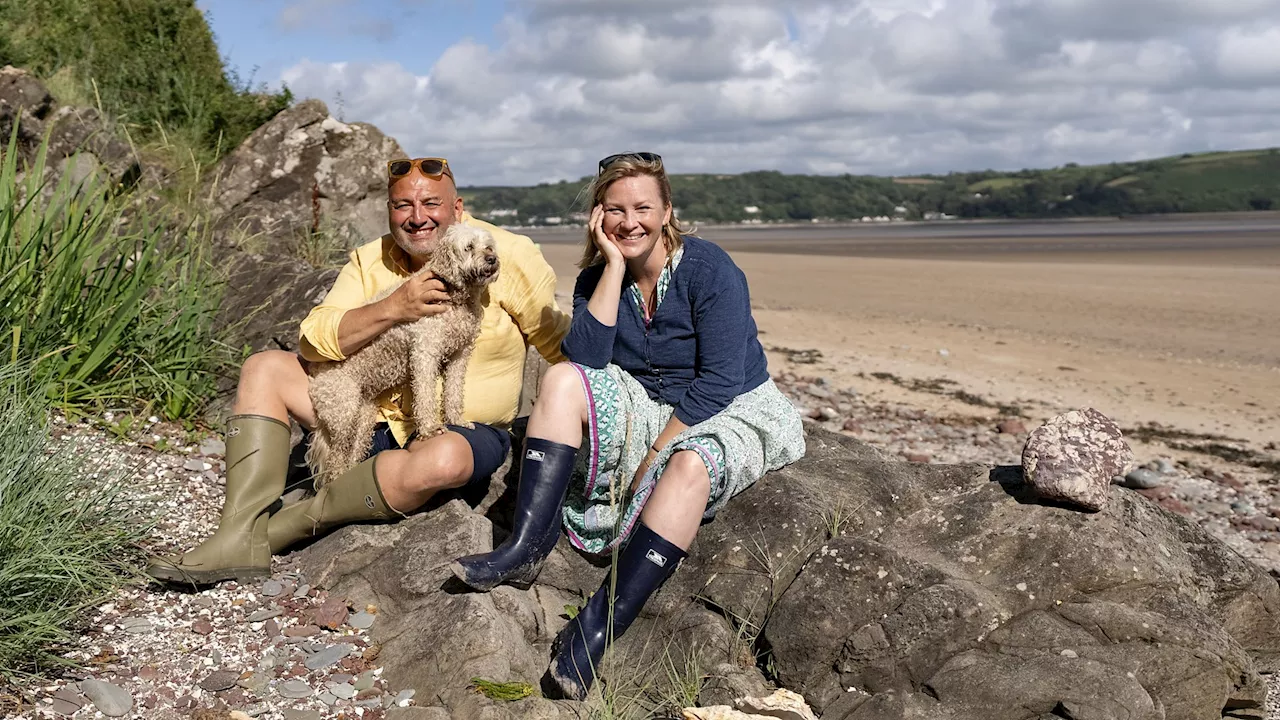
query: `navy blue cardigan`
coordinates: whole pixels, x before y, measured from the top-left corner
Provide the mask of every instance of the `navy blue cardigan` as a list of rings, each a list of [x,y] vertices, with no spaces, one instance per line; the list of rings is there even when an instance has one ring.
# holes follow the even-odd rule
[[[563,354],[574,363],[600,369],[613,362],[636,378],[652,399],[674,406],[674,415],[690,427],[709,418],[727,407],[734,398],[761,385],[769,378],[766,359],[751,312],[746,278],[726,252],[711,242],[692,236],[684,236],[684,253],[671,278],[668,289],[648,328],[633,298],[624,286],[616,326],[606,326],[592,316],[587,306],[605,267],[602,263],[580,271],[574,290],[572,324],[562,343]]]

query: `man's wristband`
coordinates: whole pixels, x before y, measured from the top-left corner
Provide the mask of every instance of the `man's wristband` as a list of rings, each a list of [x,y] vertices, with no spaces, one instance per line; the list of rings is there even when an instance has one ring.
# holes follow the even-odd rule
[[[661,449],[657,447],[655,442],[655,444],[650,446],[650,450],[654,452],[655,453],[661,453]]]

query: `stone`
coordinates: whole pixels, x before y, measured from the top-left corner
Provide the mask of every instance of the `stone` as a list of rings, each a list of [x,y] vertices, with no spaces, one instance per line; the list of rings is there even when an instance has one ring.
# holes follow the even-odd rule
[[[330,692],[324,691],[316,696],[319,701],[328,706],[332,706],[337,702],[338,698]]]
[[[284,591],[284,585],[279,581],[272,579],[264,582],[260,589],[260,594],[265,597],[272,598],[281,595]]]
[[[193,622],[191,628],[193,633],[206,636],[212,633],[214,628],[210,621],[204,619],[200,619]]]
[[[284,720],[321,720],[321,716],[320,711],[308,709],[296,709],[290,708],[283,711]]]
[[[1139,468],[1130,472],[1124,476],[1122,484],[1126,487],[1133,489],[1149,489],[1161,486],[1166,484],[1166,479],[1158,472],[1145,468]]]
[[[150,621],[144,618],[130,618],[120,622],[120,628],[124,631],[131,634],[142,634],[150,632],[154,627]]]
[[[760,698],[747,697],[734,701],[734,708],[750,715],[765,716],[782,720],[818,720],[801,695],[785,689],[779,689],[769,696]]]
[[[344,682],[331,685],[327,688],[329,693],[340,699],[351,699],[355,697],[357,690],[349,683]]]
[[[239,678],[239,673],[231,670],[219,670],[212,673],[199,683],[199,686],[206,691],[215,692],[226,690],[235,686]]]
[[[133,697],[127,690],[113,684],[94,679],[88,679],[80,682],[80,690],[94,705],[97,710],[107,717],[122,717],[128,714],[133,706]]]
[[[292,597],[296,599],[306,597],[311,590],[311,584],[302,583],[296,588],[292,594]]]
[[[211,437],[202,441],[199,446],[199,450],[200,454],[206,456],[221,457],[225,455],[226,448],[224,441],[215,437]]]
[[[362,673],[354,681],[354,686],[357,691],[362,691],[372,687],[377,676],[377,672],[370,670]]]
[[[306,682],[299,680],[289,680],[277,686],[277,693],[283,697],[294,699],[301,699],[309,697],[313,694],[313,689]]]
[[[288,627],[283,630],[283,636],[292,638],[311,637],[321,634],[321,629],[315,625],[303,625],[301,626],[294,626]]]
[[[314,624],[331,630],[335,630],[346,622],[348,615],[348,607],[345,599],[330,597],[319,607],[311,610],[309,614]]]
[[[361,611],[350,616],[347,622],[354,628],[363,630],[372,627],[376,619],[376,615],[363,611]]]
[[[307,657],[304,663],[307,669],[314,671],[337,664],[350,653],[354,646],[348,643],[340,643],[325,648]]]
[[[1166,511],[1138,492],[1115,489],[1106,512],[1088,513],[1041,497],[1016,466],[905,463],[849,436],[807,427],[808,455],[736,496],[700,532],[689,557],[648,603],[616,648],[627,669],[653,667],[665,684],[664,653],[677,660],[696,650],[707,660],[706,705],[772,692],[754,654],[768,647],[777,685],[801,694],[816,715],[844,720],[927,719],[1053,716],[1057,697],[1075,708],[1073,717],[1149,717],[1156,707],[1168,717],[1220,717],[1224,708],[1255,708],[1266,699],[1263,674],[1280,668],[1280,584],[1196,523]],[[498,705],[468,689],[456,678],[537,679],[547,670],[547,642],[565,624],[564,607],[598,588],[608,569],[588,562],[561,537],[530,590],[501,586],[488,593],[459,593],[450,582],[449,562],[462,555],[489,550],[508,529],[512,510],[498,501],[516,481],[515,471],[491,478],[490,495],[473,506],[457,498],[393,524],[344,526],[295,554],[294,565],[333,596],[392,609],[377,619],[378,656],[384,688],[413,688],[433,712],[402,717],[537,717],[528,701]],[[627,676],[609,675],[618,693],[630,693]]]
[[[1117,425],[1103,414],[1092,408],[1085,408],[1054,417],[1030,434],[1022,453],[1022,464],[1025,481],[1043,498],[1074,505],[1090,511],[1100,511],[1107,505],[1112,477],[1125,474],[1132,461],[1132,452]]]
[[[183,468],[189,471],[202,472],[211,468],[211,465],[204,460],[198,458],[194,458],[185,462]]]
[[[1000,421],[996,427],[998,433],[1011,435],[1021,435],[1027,432],[1026,425],[1020,420],[1009,419]]]
[[[86,702],[86,698],[74,690],[72,686],[64,686],[54,693],[50,707],[54,713],[66,716],[74,715]]]
[[[278,617],[283,614],[283,609],[276,607],[260,608],[246,617],[246,622],[259,622]]]

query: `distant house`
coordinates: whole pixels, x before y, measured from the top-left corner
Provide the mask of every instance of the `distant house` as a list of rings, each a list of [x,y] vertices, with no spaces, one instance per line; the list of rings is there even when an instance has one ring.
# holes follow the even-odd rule
[[[518,210],[513,208],[498,208],[490,210],[485,214],[490,217],[497,218],[510,217],[514,217],[518,215]]]
[[[743,211],[748,214],[757,214],[761,211],[758,206],[751,205],[749,206],[744,206]]]

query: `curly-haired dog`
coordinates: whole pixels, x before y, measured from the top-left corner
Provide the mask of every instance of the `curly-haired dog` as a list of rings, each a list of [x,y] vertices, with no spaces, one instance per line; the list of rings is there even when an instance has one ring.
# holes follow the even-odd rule
[[[437,398],[437,381],[443,373],[443,412],[446,423],[470,425],[462,422],[465,371],[481,321],[483,289],[498,277],[499,264],[493,239],[487,231],[455,223],[450,226],[423,271],[429,271],[447,285],[450,301],[447,311],[393,326],[343,361],[316,364],[308,390],[318,423],[306,458],[320,485],[337,477],[366,458],[377,419],[376,398],[389,389],[409,382],[413,396],[412,416],[421,435],[429,436],[443,432]],[[370,302],[377,302],[395,291],[392,287]]]

